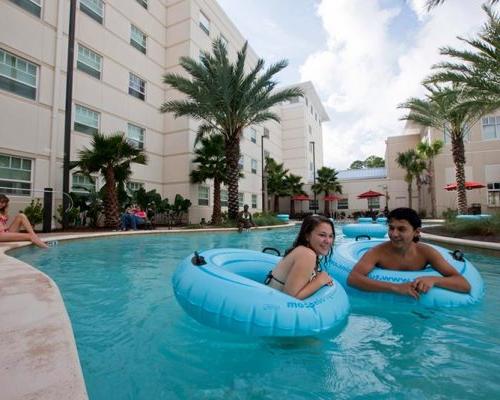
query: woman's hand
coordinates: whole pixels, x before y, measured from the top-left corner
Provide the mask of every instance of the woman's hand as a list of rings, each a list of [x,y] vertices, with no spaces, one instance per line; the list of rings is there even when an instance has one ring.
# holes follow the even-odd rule
[[[323,271],[322,271],[318,273],[314,279],[319,281],[323,286],[325,285],[332,286],[333,284],[333,280],[331,276],[327,273]]]

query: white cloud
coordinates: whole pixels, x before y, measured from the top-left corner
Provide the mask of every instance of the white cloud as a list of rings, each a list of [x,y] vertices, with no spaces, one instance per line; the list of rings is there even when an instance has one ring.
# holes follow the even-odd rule
[[[409,36],[392,29],[397,18],[403,18],[402,9],[394,8],[384,9],[380,0],[322,0],[317,10],[328,38],[325,50],[310,54],[300,69],[301,81],[311,80],[319,91],[332,121],[324,126],[324,157],[326,165],[345,169],[354,159],[363,159],[372,154],[384,155],[386,137],[402,133],[403,122],[397,120],[405,113],[396,106],[411,96],[420,96],[423,92],[420,82],[429,73],[431,65],[441,60],[438,49],[443,45],[462,46],[455,36],[469,36],[477,32],[485,19],[480,0],[460,2],[450,0],[432,10],[430,14],[424,13],[424,0],[412,0],[409,5],[420,20],[410,39],[405,42],[400,38]]]

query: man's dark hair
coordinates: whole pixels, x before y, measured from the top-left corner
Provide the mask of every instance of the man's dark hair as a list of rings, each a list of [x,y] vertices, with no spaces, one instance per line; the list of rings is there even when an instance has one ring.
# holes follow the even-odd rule
[[[406,220],[414,229],[421,228],[421,220],[416,211],[410,208],[404,207],[400,207],[402,208],[397,208],[393,210],[389,213],[387,217],[389,222],[393,219],[402,220]]]

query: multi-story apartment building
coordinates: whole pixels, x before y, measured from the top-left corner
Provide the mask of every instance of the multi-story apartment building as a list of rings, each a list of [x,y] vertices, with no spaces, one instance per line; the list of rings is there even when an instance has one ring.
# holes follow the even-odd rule
[[[149,161],[147,166],[134,165],[129,189],[154,189],[172,201],[177,193],[191,200],[190,221],[196,222],[211,215],[212,192],[210,183],[195,186],[189,182],[197,123],[193,120],[160,113],[159,108],[166,100],[179,98],[179,93],[162,83],[164,73],[174,72],[183,73],[178,60],[183,56],[198,58],[201,51],[210,50],[212,41],[221,36],[233,58],[246,41],[215,0],[78,0],[76,18],[74,77],[72,111],[71,160],[77,159],[79,149],[90,146],[91,134],[99,131],[105,133],[122,131],[133,144],[144,149]],[[0,191],[9,194],[14,208],[23,208],[32,197],[41,197],[44,187],[54,188],[56,201],[61,201],[67,46],[68,40],[69,0],[1,0],[0,6]],[[302,176],[305,183],[310,183],[313,165],[317,168],[322,167],[323,157],[321,125],[328,117],[311,83],[302,83],[306,96],[291,103],[278,106],[275,110],[282,118],[281,124],[273,122],[247,129],[241,142],[241,163],[245,177],[240,182],[240,204],[247,203],[256,211],[262,208],[262,158],[269,155],[296,174]],[[74,175],[71,185],[92,186],[91,182],[80,176]],[[256,64],[258,57],[250,47],[247,57],[249,67]],[[227,191],[222,191],[222,202],[227,204]]]
[[[408,196],[407,185],[404,179],[405,171],[401,169],[395,161],[399,152],[403,152],[411,148],[415,148],[418,142],[423,140],[432,141],[439,139],[444,141],[444,146],[441,153],[435,159],[435,167],[433,173],[435,177],[437,209],[438,216],[448,209],[456,209],[456,191],[448,191],[443,189],[449,184],[455,183],[455,169],[452,158],[450,140],[448,133],[429,128],[424,128],[408,121],[402,135],[387,138],[385,159],[387,168],[340,171],[339,178],[343,187],[343,200],[338,201],[336,210],[349,213],[369,209],[384,209],[389,194],[388,202],[389,208],[408,206]],[[474,205],[480,206],[482,212],[489,213],[499,212],[500,202],[500,109],[484,116],[469,129],[465,137],[465,148],[466,162],[465,169],[466,181],[477,181],[486,187],[467,191],[467,199],[469,206]],[[431,209],[430,195],[428,191],[428,185],[424,185],[422,192],[422,208],[429,216]],[[370,199],[358,199],[357,195],[371,189],[384,194],[383,197]],[[417,208],[418,200],[416,186],[413,181],[412,207]]]

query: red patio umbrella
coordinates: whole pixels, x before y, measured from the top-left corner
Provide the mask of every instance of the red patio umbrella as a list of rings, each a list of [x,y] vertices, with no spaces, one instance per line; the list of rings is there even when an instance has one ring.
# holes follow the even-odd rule
[[[384,196],[384,194],[370,190],[368,191],[363,193],[357,196],[359,200],[360,199],[367,198],[372,198],[377,197]]]
[[[341,200],[342,198],[334,194],[329,194],[324,197],[324,201],[330,201]]]
[[[486,187],[484,184],[478,182],[472,181],[466,181],[465,183],[465,187],[467,190],[483,188]],[[451,183],[453,184],[449,184],[443,188],[446,190],[449,191],[457,190],[457,184],[455,183]]]
[[[291,197],[292,200],[301,201],[305,201],[310,200],[309,196],[307,195],[302,194],[298,194]]]

